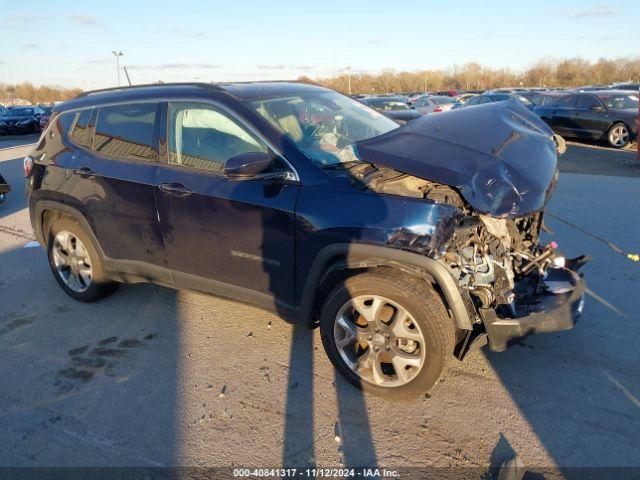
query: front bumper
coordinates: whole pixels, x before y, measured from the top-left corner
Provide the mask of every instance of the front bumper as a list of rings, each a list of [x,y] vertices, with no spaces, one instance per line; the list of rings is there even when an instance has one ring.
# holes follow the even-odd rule
[[[490,309],[481,309],[481,313],[487,334],[490,348],[494,351],[504,351],[511,341],[519,339],[531,334],[555,332],[571,329],[575,324],[582,311],[584,300],[585,282],[578,274],[566,268],[548,269],[548,275],[544,282],[553,283],[557,292],[547,291],[536,296],[535,303],[527,305],[528,314],[511,318],[499,318],[495,311]]]

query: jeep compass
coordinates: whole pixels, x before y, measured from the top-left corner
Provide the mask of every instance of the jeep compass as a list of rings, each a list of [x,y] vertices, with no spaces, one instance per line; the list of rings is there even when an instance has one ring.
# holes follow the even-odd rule
[[[30,215],[36,238],[46,249],[53,276],[65,292],[78,301],[91,302],[113,293],[119,283],[151,283],[212,293],[274,310],[282,317],[320,328],[323,345],[334,366],[352,383],[370,392],[406,398],[433,389],[450,358],[462,359],[472,349],[486,345],[498,352],[525,335],[571,329],[582,309],[584,284],[573,263],[563,258],[553,244],[540,244],[544,208],[557,182],[558,139],[544,122],[515,100],[421,117],[403,126],[357,101],[322,87],[290,82],[253,83],[148,85],[89,92],[54,108],[49,124],[25,164]]]

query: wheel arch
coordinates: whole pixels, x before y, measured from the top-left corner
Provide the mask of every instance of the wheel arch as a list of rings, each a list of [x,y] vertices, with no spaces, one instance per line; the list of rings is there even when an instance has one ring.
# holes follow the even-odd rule
[[[319,298],[338,281],[358,272],[379,268],[392,268],[434,284],[443,298],[446,308],[451,312],[452,320],[458,329],[469,330],[473,328],[471,316],[468,309],[470,299],[466,303],[455,281],[443,265],[432,258],[415,253],[387,247],[365,244],[338,243],[326,246],[317,254],[307,275],[300,301],[302,317],[310,320],[314,318]]]
[[[633,132],[633,128],[631,124],[627,120],[619,119],[620,118],[610,121],[606,129],[603,133],[602,138],[606,139],[608,136],[609,132],[614,125],[618,124],[622,124],[626,127],[629,132],[631,139],[635,139],[637,137],[636,136]]]
[[[78,222],[84,231],[90,238],[98,253],[102,258],[106,257],[89,223],[83,214],[77,209],[61,202],[49,200],[39,200],[34,207],[34,231],[37,241],[46,248],[48,241],[48,231],[54,219],[65,217],[70,218]]]

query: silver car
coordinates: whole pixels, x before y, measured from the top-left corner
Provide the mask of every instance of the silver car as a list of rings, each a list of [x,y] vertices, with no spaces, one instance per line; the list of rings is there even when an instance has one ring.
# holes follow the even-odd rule
[[[415,101],[413,105],[416,110],[423,114],[427,114],[445,111],[449,110],[456,104],[456,100],[452,97],[444,96],[428,95],[430,96],[422,96]]]

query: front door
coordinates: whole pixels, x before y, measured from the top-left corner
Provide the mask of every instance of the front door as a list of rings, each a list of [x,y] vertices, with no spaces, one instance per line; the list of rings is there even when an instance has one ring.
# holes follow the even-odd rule
[[[574,125],[576,129],[576,134],[582,136],[590,138],[599,138],[608,127],[608,117],[603,105],[593,94],[581,94],[578,97],[574,114]]]
[[[297,185],[254,180],[230,181],[223,174],[225,161],[238,154],[255,151],[268,152],[268,148],[237,119],[224,109],[208,103],[170,102],[167,106],[167,144],[166,161],[158,169],[155,182],[159,213],[165,245],[174,283],[179,286],[213,292],[258,303],[262,300],[273,298],[282,303],[293,304],[294,286],[294,212],[298,189]]]

